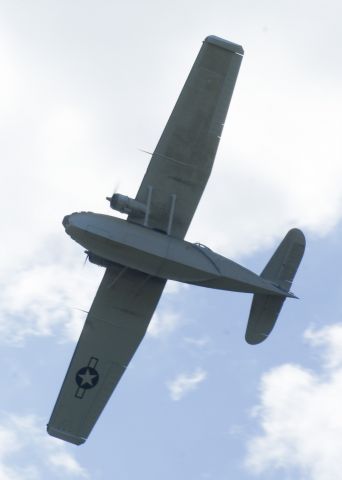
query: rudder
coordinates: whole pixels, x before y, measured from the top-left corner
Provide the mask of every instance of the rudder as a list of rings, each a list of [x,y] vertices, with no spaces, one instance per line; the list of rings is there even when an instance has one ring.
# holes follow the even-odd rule
[[[278,295],[269,295],[255,294],[253,299],[245,336],[246,342],[253,345],[260,343],[266,339],[272,330],[275,324],[284,302],[288,295],[293,280],[303,256],[305,248],[305,238],[303,232],[298,229],[292,229],[287,234],[275,252],[263,271],[260,276],[280,288],[284,291],[284,296]]]

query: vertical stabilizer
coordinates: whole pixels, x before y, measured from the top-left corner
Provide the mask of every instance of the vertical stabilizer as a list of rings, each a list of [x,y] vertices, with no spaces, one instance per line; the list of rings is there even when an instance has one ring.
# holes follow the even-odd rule
[[[270,281],[276,286],[284,290],[284,296],[255,294],[253,299],[245,337],[248,344],[256,344],[260,343],[268,337],[274,326],[292,284],[293,280],[303,256],[305,248],[305,238],[303,232],[298,229],[292,229],[287,234],[264,269],[260,276],[265,279]]]

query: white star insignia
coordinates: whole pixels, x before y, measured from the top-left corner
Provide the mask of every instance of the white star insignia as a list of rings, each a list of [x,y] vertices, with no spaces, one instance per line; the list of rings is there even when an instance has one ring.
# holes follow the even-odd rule
[[[88,385],[93,386],[93,379],[98,376],[97,375],[91,374],[89,368],[88,370],[87,368],[86,373],[77,375],[82,379],[81,387],[83,387],[88,384]]]

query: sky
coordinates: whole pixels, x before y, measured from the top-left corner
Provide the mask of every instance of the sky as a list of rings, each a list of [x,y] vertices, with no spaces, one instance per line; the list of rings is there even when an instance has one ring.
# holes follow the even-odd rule
[[[0,343],[2,363],[2,393],[0,403],[0,480],[80,479],[219,480],[328,480],[341,478],[342,410],[342,282],[340,246],[342,238],[342,136],[341,2],[310,0],[214,0],[132,1],[0,0],[0,199],[2,207],[0,290]],[[252,296],[168,283],[144,340],[85,445],[77,447],[47,436],[45,429],[79,334],[104,270],[87,263],[82,249],[65,234],[61,221],[65,215],[78,210],[113,214],[104,198],[115,191],[134,197],[150,159],[142,150],[153,151],[205,36],[213,34],[243,45],[245,53],[213,171],[186,239],[200,242],[259,273],[289,228],[300,227],[307,237],[307,249],[292,289],[301,300],[287,300],[271,337],[258,347],[245,344],[244,335]]]

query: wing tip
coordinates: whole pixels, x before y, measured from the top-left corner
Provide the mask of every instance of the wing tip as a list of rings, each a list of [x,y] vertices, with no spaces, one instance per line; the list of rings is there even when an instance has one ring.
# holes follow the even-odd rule
[[[268,335],[269,334],[260,333],[256,333],[246,332],[245,337],[246,342],[250,345],[257,345],[263,342],[267,339]]]
[[[59,439],[78,445],[85,443],[86,439],[86,438],[81,437],[71,433],[54,427],[48,424],[47,427],[47,433],[52,436]]]
[[[304,234],[303,231],[298,228],[293,228],[286,234],[289,236],[291,236],[292,240],[295,241],[305,247],[306,245],[306,239]]]
[[[205,38],[204,42],[212,44],[238,54],[240,55],[244,55],[244,51],[242,46],[224,39],[214,35],[210,35]]]

